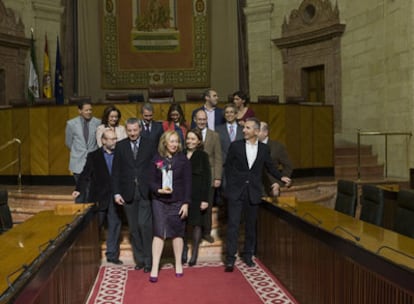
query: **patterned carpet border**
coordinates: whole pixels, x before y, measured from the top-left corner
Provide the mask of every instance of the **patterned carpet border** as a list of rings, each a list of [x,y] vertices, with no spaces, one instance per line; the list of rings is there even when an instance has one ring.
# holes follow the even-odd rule
[[[134,265],[127,265],[123,266],[102,266],[96,279],[92,290],[86,303],[91,304],[119,304],[123,303],[124,293],[129,271],[134,271]],[[256,293],[263,303],[268,304],[295,304],[297,303],[289,293],[274,277],[266,272],[261,264],[256,260],[256,267],[248,267],[240,261],[237,261],[235,265]],[[223,267],[223,263],[218,261],[210,262],[200,262],[192,268],[215,267]],[[170,263],[163,265],[162,269],[172,269],[174,266]],[[95,298],[93,302],[91,300]]]

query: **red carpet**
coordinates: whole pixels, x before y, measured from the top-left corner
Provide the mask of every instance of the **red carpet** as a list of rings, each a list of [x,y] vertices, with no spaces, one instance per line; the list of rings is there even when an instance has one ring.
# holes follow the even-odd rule
[[[101,268],[87,304],[102,304],[135,303],[144,304],[149,303],[154,304],[173,303],[184,304],[188,303],[203,304],[212,303],[216,304],[247,303],[251,304],[260,303],[273,303],[278,304],[297,303],[281,285],[259,262],[256,267],[248,268],[243,263],[238,262],[233,273],[225,273],[223,264],[218,262],[203,262],[195,267],[184,267],[184,277],[176,279],[174,270],[171,264],[165,265],[159,274],[158,283],[149,283],[149,275],[141,271],[135,271],[133,266],[106,266]]]

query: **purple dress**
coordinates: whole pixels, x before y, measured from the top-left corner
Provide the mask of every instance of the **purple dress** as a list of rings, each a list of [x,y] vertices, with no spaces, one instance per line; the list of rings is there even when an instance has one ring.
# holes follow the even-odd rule
[[[191,163],[181,151],[171,158],[164,158],[157,154],[153,159],[150,174],[150,186],[152,194],[153,228],[153,235],[163,239],[167,238],[184,237],[185,231],[185,219],[180,219],[179,211],[183,203],[189,203],[191,199]],[[156,166],[162,161],[162,165],[170,168],[173,173],[173,192],[170,194],[159,194],[157,190],[162,188],[162,170]]]

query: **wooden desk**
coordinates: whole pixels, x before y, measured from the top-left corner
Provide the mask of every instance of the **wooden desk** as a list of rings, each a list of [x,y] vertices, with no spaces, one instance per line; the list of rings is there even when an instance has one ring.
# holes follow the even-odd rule
[[[98,226],[95,209],[90,205],[74,204],[69,206],[59,207],[54,211],[43,211],[0,236],[1,249],[0,254],[0,303],[83,303],[94,281],[100,265],[100,252]]]
[[[364,222],[327,208],[311,203],[297,203],[294,208],[285,205],[277,206],[266,202],[260,209],[258,223],[258,246],[257,255],[264,263],[283,283],[300,303],[316,303],[320,304],[345,303],[353,304],[360,303],[386,304],[409,303],[414,303],[414,259],[404,256],[405,254],[414,257],[414,239],[404,236],[383,228]],[[392,249],[398,250],[404,254],[396,253]]]

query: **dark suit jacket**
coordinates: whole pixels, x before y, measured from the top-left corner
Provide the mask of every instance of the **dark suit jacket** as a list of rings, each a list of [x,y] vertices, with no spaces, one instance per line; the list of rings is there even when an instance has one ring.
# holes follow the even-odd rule
[[[223,163],[225,162],[227,155],[228,150],[231,143],[230,136],[228,132],[227,123],[223,123],[225,124],[218,125],[215,130],[219,135],[221,144],[222,154],[222,159]],[[236,123],[237,127],[235,140],[239,140],[243,139],[243,127]]]
[[[215,127],[225,122],[223,109],[216,107],[215,110],[215,124],[214,122]],[[191,129],[195,128],[196,126],[194,119],[196,112],[201,109],[205,109],[204,105],[201,107],[197,108],[192,112],[191,119]]]
[[[147,138],[141,137],[137,157],[135,161],[134,159],[129,138],[127,138],[117,143],[115,150],[115,154],[113,162],[113,170],[112,174],[113,180],[113,186],[114,194],[120,194],[126,202],[132,201],[134,197],[135,185],[135,179],[137,179],[139,186],[139,191],[144,199],[150,199],[149,190],[149,171],[151,164],[151,160],[156,152],[155,143],[151,140]]]
[[[150,131],[149,133],[145,132],[145,128],[142,120],[141,122],[141,136],[144,137],[149,138],[156,143],[157,146],[159,141],[159,140],[164,131],[162,125],[162,123],[158,121],[152,121],[150,127]]]
[[[293,166],[288,156],[288,154],[283,144],[282,144],[277,141],[269,140],[267,144],[269,146],[270,150],[271,157],[273,164],[281,173],[284,176],[290,177],[293,171]],[[278,182],[274,177],[267,173],[264,173],[264,188],[267,194],[271,196],[270,187],[273,183]]]
[[[229,200],[237,200],[241,195],[244,190],[247,190],[251,201],[253,204],[257,204],[261,203],[262,191],[262,181],[261,179],[263,170],[265,169],[276,178],[280,179],[282,176],[278,170],[273,166],[270,154],[269,147],[265,144],[258,142],[258,150],[256,159],[252,167],[249,170],[246,153],[245,140],[241,140],[237,141],[234,141],[230,146],[225,164],[225,175],[226,179],[225,194]]]
[[[90,185],[89,196],[87,199],[88,202],[94,202],[98,203],[100,209],[107,210],[109,202],[112,202],[113,195],[112,188],[112,183],[111,176],[107,167],[106,162],[104,156],[103,148],[100,148],[92,152],[88,153],[86,163],[84,168],[80,175],[78,182],[76,186],[76,191],[83,193],[85,192],[89,181],[90,181]]]

